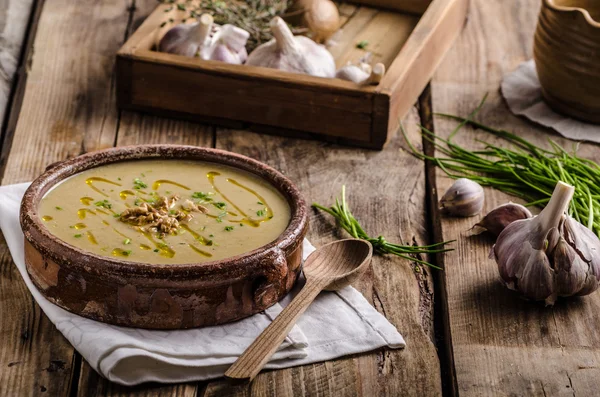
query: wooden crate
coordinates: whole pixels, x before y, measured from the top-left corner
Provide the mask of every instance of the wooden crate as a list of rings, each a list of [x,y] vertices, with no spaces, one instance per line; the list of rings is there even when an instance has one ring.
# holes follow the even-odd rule
[[[244,128],[274,134],[316,138],[369,148],[382,148],[390,131],[397,129],[400,121],[414,103],[463,26],[468,6],[468,0],[357,0],[352,4],[339,4],[343,25],[335,46],[330,48],[338,67],[361,57],[366,52],[355,45],[364,40],[369,42],[366,51],[373,52],[371,63],[380,62],[385,64],[387,72],[378,86],[361,87],[351,82],[284,72],[278,70],[242,65],[233,65],[153,51],[163,21],[170,17],[177,19],[176,11],[165,12],[167,5],[159,5],[117,53],[117,81],[118,103],[121,108],[151,112],[156,114],[219,124],[232,128]]]

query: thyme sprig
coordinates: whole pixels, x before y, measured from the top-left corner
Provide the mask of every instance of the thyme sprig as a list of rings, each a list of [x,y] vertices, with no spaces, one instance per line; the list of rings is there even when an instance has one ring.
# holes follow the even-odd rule
[[[478,107],[467,117],[441,113],[436,115],[455,120],[459,123],[446,140],[424,127],[420,126],[424,138],[434,145],[437,152],[435,157],[427,155],[416,149],[410,142],[402,125],[401,129],[412,154],[421,159],[431,161],[452,178],[468,178],[485,186],[489,186],[524,200],[527,206],[537,206],[542,208],[547,204],[558,181],[569,183],[575,187],[575,194],[569,208],[570,215],[600,236],[600,165],[591,160],[577,156],[577,145],[571,153],[549,138],[550,150],[542,148],[510,132],[488,126],[473,120],[485,101],[485,97]],[[469,150],[453,142],[453,137],[467,124],[503,139],[510,147],[501,147],[485,141],[479,141],[484,147],[479,150]]]
[[[345,195],[345,186],[342,186],[342,193],[340,199],[336,198],[334,206],[326,207],[316,203],[311,204],[315,208],[321,210],[333,216],[341,227],[353,237],[368,241],[372,244],[374,251],[381,254],[389,254],[394,255],[440,270],[441,268],[426,261],[419,259],[413,256],[420,254],[430,254],[451,251],[451,248],[439,248],[453,241],[442,242],[426,246],[401,245],[389,242],[381,235],[375,238],[369,236],[357,220],[352,214],[347,203]]]

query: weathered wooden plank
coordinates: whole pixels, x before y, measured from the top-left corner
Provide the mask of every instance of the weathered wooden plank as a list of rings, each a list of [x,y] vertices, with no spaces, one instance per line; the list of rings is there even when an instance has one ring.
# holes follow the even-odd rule
[[[466,237],[464,232],[480,219],[476,217],[471,219],[439,218],[444,239],[458,239],[457,250],[446,255],[444,276],[447,284],[447,299],[458,390],[461,396],[514,396],[597,395],[600,384],[598,373],[600,366],[600,335],[596,331],[600,322],[600,294],[576,299],[559,301],[553,308],[523,300],[500,284],[496,263],[487,256],[493,242],[488,236]],[[561,139],[550,130],[538,127],[510,113],[498,91],[501,77],[532,56],[532,41],[540,3],[523,0],[506,1],[473,0],[472,10],[466,29],[441,66],[432,84],[434,111],[465,115],[472,111],[487,92],[490,96],[478,118],[484,123],[509,130],[542,146],[546,146],[549,137],[570,148],[571,142]],[[480,131],[465,129],[454,140],[467,147],[480,147],[474,140],[484,139],[502,146],[503,142]],[[486,188],[486,211],[513,198]],[[456,123],[439,118],[435,120],[436,133],[446,137]],[[581,154],[599,161],[600,157],[597,146],[582,145]],[[453,183],[437,170],[437,191],[442,193]]]
[[[4,185],[33,179],[49,164],[93,149],[112,145],[116,131],[116,113],[112,82],[114,54],[122,43],[129,21],[128,2],[119,0],[101,2],[85,1],[50,0],[45,2],[33,45],[35,49],[29,60],[30,66],[21,109],[12,141],[12,148],[6,159],[2,181]],[[75,368],[73,349],[42,313],[31,297],[9,256],[6,245],[3,241],[0,245],[1,256],[0,305],[0,395],[33,395],[44,392],[54,396],[65,395],[69,393],[71,373]]]
[[[34,0],[1,0],[0,3],[0,125],[4,121],[9,107],[11,96],[16,78],[27,31],[29,26],[28,22],[35,4]]]
[[[380,351],[339,360],[260,374],[251,385],[235,387],[221,381],[209,382],[204,396],[236,395],[288,396],[322,395],[326,396],[417,395],[441,395],[441,389],[438,360],[434,346],[430,339],[432,330],[431,322],[433,295],[430,270],[397,258],[384,258],[377,256],[370,271],[356,286],[378,310],[396,325],[407,341],[407,349],[400,351]],[[244,154],[265,162],[282,171],[297,184],[308,201],[329,204],[339,195],[343,184],[347,185],[347,195],[356,215],[371,233],[381,233],[391,240],[423,243],[428,240],[425,228],[424,168],[422,163],[399,151],[400,138],[395,136],[381,153],[337,147],[333,145],[275,137],[264,137],[246,132],[218,130],[216,147]],[[319,245],[344,236],[336,229],[328,216],[313,211],[309,236],[314,244]],[[410,134],[416,138],[416,111],[409,116]]]
[[[210,147],[213,141],[214,129],[203,125],[129,112],[122,112],[118,126],[118,136],[116,140],[117,146],[141,144],[155,144],[162,143],[204,146]],[[194,383],[171,385],[142,385],[135,387],[125,387],[112,383],[101,377],[84,361],[81,366],[81,374],[79,378],[77,390],[79,396],[146,396],[150,397],[169,396],[187,397],[196,396],[198,392],[198,386]],[[151,12],[156,3],[150,0],[137,1],[133,16],[134,26]]]

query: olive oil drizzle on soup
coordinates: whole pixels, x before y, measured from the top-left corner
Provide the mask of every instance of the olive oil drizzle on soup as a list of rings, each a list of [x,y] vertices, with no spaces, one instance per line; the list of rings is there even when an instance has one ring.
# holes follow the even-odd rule
[[[166,264],[206,262],[236,256],[263,246],[276,239],[286,228],[290,220],[290,209],[284,197],[272,186],[255,175],[230,167],[211,163],[179,160],[145,160],[111,164],[84,171],[62,182],[45,195],[39,206],[40,217],[51,233],[66,242],[81,249],[101,255],[129,261]]]

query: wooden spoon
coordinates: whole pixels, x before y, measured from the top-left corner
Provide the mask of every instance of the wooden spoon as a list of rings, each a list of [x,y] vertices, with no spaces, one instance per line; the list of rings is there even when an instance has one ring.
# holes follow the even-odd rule
[[[323,246],[315,251],[306,259],[303,269],[306,280],[306,284],[293,300],[259,336],[227,371],[224,376],[231,379],[251,381],[260,371],[281,344],[301,315],[322,290],[335,290],[343,288],[356,280],[368,267],[371,261],[372,253],[372,245],[367,241],[355,239],[347,239],[334,242]]]

